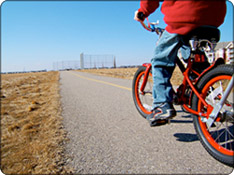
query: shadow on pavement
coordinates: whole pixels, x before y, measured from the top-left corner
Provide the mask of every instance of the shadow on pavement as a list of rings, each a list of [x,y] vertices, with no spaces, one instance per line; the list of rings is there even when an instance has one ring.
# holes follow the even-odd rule
[[[198,141],[199,140],[196,134],[184,133],[177,133],[173,135],[177,138],[177,141],[186,142],[191,142]]]

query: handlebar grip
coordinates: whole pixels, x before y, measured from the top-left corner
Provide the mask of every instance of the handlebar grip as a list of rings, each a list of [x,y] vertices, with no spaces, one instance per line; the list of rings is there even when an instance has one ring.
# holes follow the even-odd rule
[[[142,12],[138,12],[137,17],[139,19],[143,21],[144,21],[145,17],[144,13]]]

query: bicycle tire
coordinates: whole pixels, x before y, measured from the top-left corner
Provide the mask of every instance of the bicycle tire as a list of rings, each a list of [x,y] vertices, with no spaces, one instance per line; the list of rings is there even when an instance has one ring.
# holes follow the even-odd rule
[[[134,76],[132,86],[132,94],[134,102],[135,105],[138,111],[141,115],[142,117],[146,118],[151,112],[153,98],[152,97],[152,85],[150,85],[152,80],[152,76],[151,71],[150,71],[147,83],[145,89],[146,94],[141,94],[139,89],[141,84],[143,80],[144,74],[145,76],[146,67],[142,66],[140,67],[139,67]],[[153,82],[152,83],[153,85]]]
[[[233,117],[230,117],[229,122],[226,118],[224,121],[216,121],[209,129],[200,116],[193,115],[193,121],[196,132],[203,146],[211,156],[222,163],[227,165],[233,167],[234,162],[233,155],[234,148],[233,127]],[[230,80],[234,72],[232,65],[220,65],[212,70],[205,74],[197,84],[198,91],[199,91],[209,104],[213,100],[214,105],[216,102],[216,100],[220,100],[220,97],[212,97],[215,89],[220,88],[226,85]],[[194,93],[192,101],[192,108],[199,112],[206,111],[206,108],[202,104],[198,97]],[[229,110],[233,110],[233,104],[229,107],[227,100],[222,108],[222,109],[227,108]],[[232,88],[232,93],[234,92]],[[231,93],[232,100],[233,98]]]

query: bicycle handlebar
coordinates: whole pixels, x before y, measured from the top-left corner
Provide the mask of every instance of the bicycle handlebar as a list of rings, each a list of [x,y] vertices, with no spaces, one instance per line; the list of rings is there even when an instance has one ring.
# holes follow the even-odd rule
[[[150,27],[146,26],[146,24],[144,22],[140,21],[140,22],[143,27],[144,28],[149,31],[152,32],[152,29]]]
[[[164,31],[165,29],[160,28],[158,27],[154,27],[159,24],[159,21],[155,22],[154,22],[149,23],[148,21],[148,26],[142,21],[140,21],[140,22],[143,27],[144,28],[149,31],[151,32],[155,32],[159,35],[161,35]]]

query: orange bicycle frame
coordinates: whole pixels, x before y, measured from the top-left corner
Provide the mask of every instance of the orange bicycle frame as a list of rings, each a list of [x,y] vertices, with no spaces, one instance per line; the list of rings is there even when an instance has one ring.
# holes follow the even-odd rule
[[[151,68],[151,64],[149,63],[144,63],[143,66],[146,67],[145,76],[144,74],[143,82],[140,88],[140,91],[143,95],[144,93],[144,89],[148,80],[148,78]]]
[[[201,73],[200,74],[192,69],[192,62],[190,58],[188,62],[187,68],[186,69],[179,58],[177,58],[176,64],[177,64],[180,70],[183,74],[184,78],[183,79],[182,85],[183,85],[182,93],[179,100],[181,101],[184,108],[189,112],[196,115],[206,117],[208,118],[209,114],[212,112],[213,108],[211,105],[207,104],[207,103],[195,87],[195,85],[202,76],[203,75],[208,71],[214,67],[218,64],[223,64],[223,61],[218,60],[215,62]],[[207,113],[201,113],[194,110],[186,104],[186,97],[184,96],[187,85],[188,86],[196,96],[200,99],[202,104],[207,108]],[[148,78],[150,71],[152,67],[150,63],[144,63],[143,66],[146,67],[145,73],[142,84],[140,88],[140,91],[143,95],[144,93],[144,89],[148,80]],[[195,80],[191,80],[189,77],[189,73],[192,72],[198,76]],[[188,103],[191,103],[191,95],[190,98],[190,102]]]

